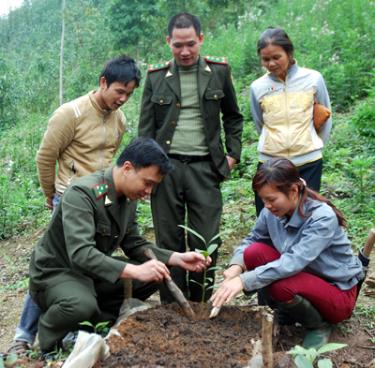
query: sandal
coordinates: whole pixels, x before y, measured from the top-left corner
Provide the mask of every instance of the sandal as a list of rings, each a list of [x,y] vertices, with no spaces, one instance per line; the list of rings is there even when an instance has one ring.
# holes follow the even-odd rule
[[[19,356],[25,356],[31,349],[31,347],[29,343],[25,341],[18,340],[14,340],[8,349],[6,354],[15,354]]]

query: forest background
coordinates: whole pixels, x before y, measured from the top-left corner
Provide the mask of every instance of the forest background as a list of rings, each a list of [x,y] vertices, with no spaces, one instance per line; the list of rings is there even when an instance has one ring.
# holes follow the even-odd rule
[[[99,74],[105,61],[112,57],[125,53],[134,57],[142,70],[144,82],[148,64],[171,59],[170,51],[165,41],[166,27],[169,17],[179,11],[188,11],[199,16],[202,22],[205,38],[202,55],[228,56],[241,110],[245,117],[242,160],[233,172],[232,179],[222,185],[225,206],[222,224],[228,238],[240,238],[250,229],[255,219],[251,181],[257,162],[256,146],[258,138],[250,116],[248,89],[251,82],[263,74],[256,52],[256,42],[262,31],[271,25],[284,27],[294,43],[298,64],[320,71],[325,78],[332,102],[334,125],[330,142],[324,153],[324,169],[322,193],[330,198],[347,216],[349,224],[348,232],[355,248],[359,248],[375,218],[374,194],[375,120],[374,66],[375,54],[375,2],[367,0],[188,0],[79,0],[24,0],[23,6],[0,18],[0,240],[29,234],[46,224],[49,218],[39,186],[35,162],[35,156],[50,116],[59,104],[59,81],[62,26],[64,23],[63,90],[63,101],[69,101],[97,87]],[[136,135],[142,89],[143,84],[123,108],[129,122],[123,145]],[[142,231],[146,231],[152,227],[148,202],[139,205],[139,219]]]

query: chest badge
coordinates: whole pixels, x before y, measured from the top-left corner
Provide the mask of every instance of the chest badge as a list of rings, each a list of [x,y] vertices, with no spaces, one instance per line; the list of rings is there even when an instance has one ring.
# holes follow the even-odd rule
[[[93,188],[95,195],[96,199],[100,199],[101,198],[108,193],[108,185],[106,182],[102,182],[104,183],[96,184]]]

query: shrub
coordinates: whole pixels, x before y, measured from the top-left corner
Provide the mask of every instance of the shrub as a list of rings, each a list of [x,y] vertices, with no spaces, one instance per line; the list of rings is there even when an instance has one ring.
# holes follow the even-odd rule
[[[362,135],[369,138],[369,142],[370,140],[375,138],[375,92],[370,98],[360,104],[356,109],[354,115],[351,119],[352,124],[358,131]]]

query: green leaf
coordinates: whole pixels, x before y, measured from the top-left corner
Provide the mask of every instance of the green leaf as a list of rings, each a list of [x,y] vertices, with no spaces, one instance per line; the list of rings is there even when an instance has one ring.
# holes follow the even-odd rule
[[[95,329],[95,327],[91,322],[87,321],[82,321],[84,322],[80,322],[79,325],[93,327],[91,328]]]
[[[305,355],[307,353],[307,349],[306,349],[299,345],[297,345],[292,348],[292,349],[287,352],[287,354],[296,355]]]
[[[177,225],[180,227],[184,229],[197,237],[202,241],[206,248],[206,241],[203,237],[203,236],[199,234],[199,233],[192,229],[184,225]]]
[[[95,329],[96,331],[100,331],[108,327],[110,322],[108,321],[104,321],[106,322],[100,322],[95,325]]]
[[[324,353],[343,348],[347,346],[347,344],[337,343],[329,343],[327,344],[326,344],[319,349],[318,348],[317,354],[320,355]]]
[[[220,232],[213,237],[209,242],[208,244],[210,244],[216,239],[228,232],[229,231],[223,231],[221,232]]]
[[[318,355],[318,354],[315,348],[311,348],[307,349],[307,350],[305,354],[306,358],[312,363],[313,363]]]
[[[297,355],[294,359],[294,361],[297,367],[300,368],[313,368],[313,365],[305,356],[301,355]]]
[[[217,249],[218,245],[219,244],[211,244],[207,249],[208,254],[210,255]]]
[[[214,266],[209,268],[208,267],[207,271],[216,271],[221,269],[221,267],[219,266]]]
[[[196,252],[203,255],[206,259],[209,255],[207,251],[208,250],[196,249],[195,252]]]
[[[5,366],[11,366],[15,364],[18,358],[18,357],[16,353],[11,353],[7,355],[5,362]]]
[[[333,366],[331,359],[326,358],[324,359],[320,359],[317,364],[318,366],[318,368],[332,368]]]

